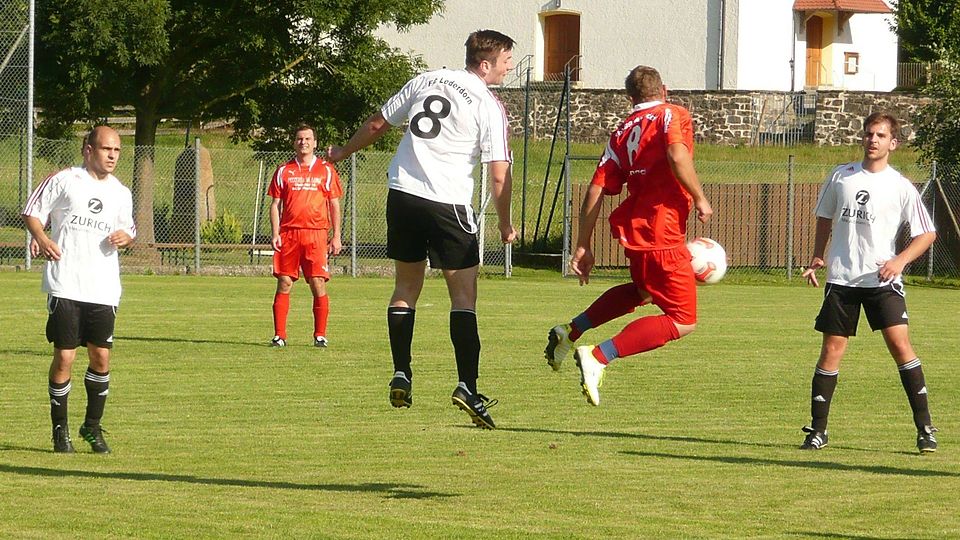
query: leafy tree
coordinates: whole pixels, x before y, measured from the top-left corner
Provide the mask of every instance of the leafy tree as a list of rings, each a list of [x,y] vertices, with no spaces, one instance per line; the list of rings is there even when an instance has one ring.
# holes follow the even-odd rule
[[[960,51],[960,0],[896,0],[894,4],[895,24],[901,47],[907,54],[909,59],[917,61],[934,61],[939,59],[944,51]]]
[[[159,122],[165,118],[236,118],[238,139],[256,139],[258,148],[289,148],[287,129],[302,119],[318,125],[320,138],[339,138],[412,73],[414,64],[371,34],[378,25],[391,22],[401,29],[426,21],[442,7],[442,0],[66,0],[37,3],[37,105],[45,110],[41,134],[51,137],[63,136],[76,120],[96,121],[109,115],[116,106],[132,106],[136,115],[133,191],[138,232],[143,241],[153,241],[153,147]]]

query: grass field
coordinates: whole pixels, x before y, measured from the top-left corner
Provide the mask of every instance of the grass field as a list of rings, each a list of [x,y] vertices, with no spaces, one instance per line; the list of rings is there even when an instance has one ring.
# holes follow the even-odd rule
[[[448,400],[456,378],[447,332],[447,300],[442,280],[429,279],[418,309],[413,409],[395,410],[386,402],[390,363],[383,319],[390,280],[338,278],[331,283],[330,349],[310,348],[309,292],[301,283],[294,289],[289,347],[268,349],[273,279],[124,275],[125,294],[118,320],[110,397],[104,422],[114,454],[95,456],[76,436],[85,403],[81,365],[75,366],[70,415],[77,455],[51,454],[45,377],[51,350],[41,335],[45,317],[38,273],[0,273],[2,375],[0,383],[0,537],[11,538],[549,538],[818,538],[871,539],[960,537],[960,453],[955,442],[960,431],[960,371],[955,307],[960,304],[960,291],[910,287],[912,338],[924,361],[935,424],[941,429],[939,453],[917,455],[909,408],[881,338],[864,330],[851,342],[834,401],[829,447],[813,454],[797,450],[808,415],[809,383],[820,340],[811,327],[821,293],[800,286],[722,284],[701,290],[700,329],[692,336],[640,357],[623,360],[609,367],[600,408],[589,407],[580,395],[573,362],[554,374],[541,358],[547,328],[572,316],[613,282],[597,280],[583,288],[552,273],[527,271],[520,278],[482,280],[479,313],[484,347],[479,390],[501,401],[491,412],[500,430],[479,431]],[[587,334],[586,340],[606,339],[621,327],[616,323]]]

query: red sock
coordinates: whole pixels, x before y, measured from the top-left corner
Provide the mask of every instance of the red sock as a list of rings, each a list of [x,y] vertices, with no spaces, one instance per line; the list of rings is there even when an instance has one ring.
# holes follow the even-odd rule
[[[642,305],[642,298],[634,283],[626,283],[607,290],[588,307],[583,314],[589,323],[589,328],[580,328],[587,325],[577,324],[580,317],[576,318],[571,324],[572,331],[569,336],[572,341],[576,341],[588,329],[598,327],[607,322],[634,311],[638,306]]]
[[[630,323],[618,334],[612,338],[620,357],[624,357],[659,348],[668,342],[680,338],[679,333],[671,318],[665,315],[643,317]]]
[[[273,310],[275,334],[286,341],[287,336],[286,332],[287,322],[287,317],[289,309],[290,295],[282,293],[276,293],[273,304]]]
[[[324,295],[319,297],[314,297],[313,302],[314,324],[314,336],[326,336],[327,325],[327,321],[329,313],[329,302],[328,295]]]

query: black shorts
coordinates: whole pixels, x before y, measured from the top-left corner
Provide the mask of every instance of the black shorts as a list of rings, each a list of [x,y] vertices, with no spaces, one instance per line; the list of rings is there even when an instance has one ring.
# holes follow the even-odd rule
[[[862,306],[867,317],[868,323],[873,331],[908,323],[904,292],[902,283],[892,283],[878,288],[862,288],[842,286],[828,283],[825,288],[823,305],[816,318],[815,329],[823,333],[842,336],[855,336]]]
[[[112,348],[116,311],[114,306],[82,302],[56,297],[49,295],[47,305],[49,314],[46,326],[46,337],[57,349],[68,350],[90,343],[102,348]]]
[[[478,226],[471,206],[436,202],[392,189],[388,192],[387,207],[387,252],[389,258],[403,262],[420,262],[429,257],[430,267],[438,269],[456,270],[477,266],[480,261],[479,255]]]

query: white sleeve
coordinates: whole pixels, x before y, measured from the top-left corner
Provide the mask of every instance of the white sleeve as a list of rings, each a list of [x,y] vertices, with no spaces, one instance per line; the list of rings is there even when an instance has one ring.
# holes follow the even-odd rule
[[[131,192],[125,188],[119,212],[116,230],[123,230],[127,232],[131,238],[136,238],[137,232],[132,213],[132,197]]]
[[[31,195],[21,215],[37,218],[42,224],[46,225],[51,212],[54,208],[57,200],[63,192],[64,186],[64,174],[58,173],[49,176],[39,185]]]
[[[836,179],[839,178],[841,166],[832,171],[821,188],[815,210],[816,216],[831,219],[835,217],[837,201],[836,189]]]
[[[412,79],[405,84],[402,89],[390,98],[381,108],[381,113],[388,123],[394,126],[398,126],[402,124],[407,120],[410,108],[413,103],[413,98],[426,79],[422,74]]]
[[[509,148],[509,127],[505,110],[499,99],[492,97],[488,100],[484,100],[480,107],[479,114],[481,157],[481,162],[486,163],[498,161],[512,162],[513,158]]]
[[[928,232],[935,232],[936,228],[927,210],[923,205],[920,195],[915,186],[904,178],[906,196],[906,200],[902,210],[902,221],[908,224],[910,228],[910,236],[915,237]]]

